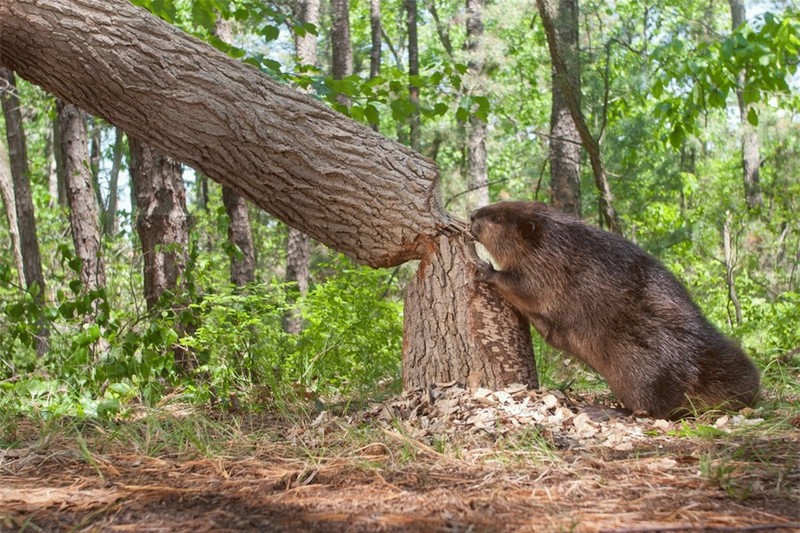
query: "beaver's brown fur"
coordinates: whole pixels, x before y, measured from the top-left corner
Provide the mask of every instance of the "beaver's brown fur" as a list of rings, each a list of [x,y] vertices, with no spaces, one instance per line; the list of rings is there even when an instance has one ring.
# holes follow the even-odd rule
[[[657,260],[623,237],[596,228],[576,218],[562,214],[540,203],[526,202],[500,202],[475,210],[471,216],[471,233],[493,257],[499,270],[484,262],[479,264],[479,277],[494,284],[509,302],[521,312],[550,344],[579,358],[603,376],[620,402],[634,412],[645,412],[655,417],[677,417],[698,409],[713,407],[739,408],[755,401],[759,390],[759,372],[740,347],[720,333],[702,314],[682,284]]]

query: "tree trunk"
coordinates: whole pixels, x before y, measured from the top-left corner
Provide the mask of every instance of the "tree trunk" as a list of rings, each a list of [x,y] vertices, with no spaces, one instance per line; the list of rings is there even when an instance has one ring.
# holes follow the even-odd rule
[[[580,136],[562,91],[557,82],[557,74],[554,69],[552,80],[552,97],[551,112],[550,165],[551,183],[550,192],[552,205],[561,211],[580,217],[581,213],[580,180]],[[567,71],[565,75],[567,81],[573,89],[580,106],[580,65],[578,33],[578,0],[553,0],[553,17],[556,45],[563,60]]]
[[[76,255],[81,261],[80,279],[85,291],[91,291],[105,286],[106,282],[104,263],[101,256],[101,240],[99,224],[99,210],[95,198],[91,168],[89,164],[86,124],[83,112],[73,105],[59,99],[56,103],[61,145],[55,148],[62,151],[64,179],[66,186],[68,203],[70,211],[70,224]]]
[[[103,214],[103,231],[105,235],[110,236],[116,235],[118,230],[117,214],[118,208],[118,183],[124,148],[124,133],[120,128],[115,128],[115,141],[113,151],[112,167],[110,172],[109,181],[109,187],[108,204]]]
[[[61,139],[60,128],[58,122],[58,117],[54,118],[52,126],[52,132],[54,147],[53,151],[56,179],[56,194],[58,205],[66,207],[67,203],[66,185],[64,181],[65,172],[64,168],[63,151],[57,148],[61,146]]]
[[[90,174],[94,193],[96,197],[97,204],[100,210],[104,210],[104,203],[100,183],[100,164],[102,157],[102,127],[97,119],[91,119],[91,139],[88,163],[91,171]],[[84,123],[84,136],[86,135],[87,125]],[[84,113],[80,113],[83,120],[87,118]]]
[[[382,37],[381,14],[381,0],[370,0],[370,18],[371,36],[370,59],[370,80],[376,77],[380,74],[381,68],[381,53]],[[379,124],[374,124],[370,127],[375,131],[379,131]]]
[[[23,257],[23,268],[26,288],[32,293],[35,301],[43,307],[45,300],[45,284],[42,270],[29,174],[27,150],[19,99],[17,94],[15,74],[10,70],[3,67],[0,61],[0,94],[6,125],[6,133],[9,149],[9,160],[13,185],[20,244]],[[49,346],[49,333],[43,323],[37,336],[36,350],[39,355],[43,354]],[[2,36],[2,26],[0,26],[0,36]],[[4,49],[0,44],[0,50]]]
[[[416,0],[404,0],[407,17],[408,47],[408,72],[410,77],[419,76],[418,40],[417,33],[417,4]],[[421,121],[419,108],[420,106],[420,88],[412,81],[409,85],[409,98],[413,108],[409,117],[409,138],[411,148],[418,153],[421,153]]]
[[[345,78],[353,73],[353,64],[349,17],[349,0],[331,0],[332,19],[331,38],[332,59],[331,64],[332,76],[336,81]],[[350,105],[349,97],[338,94],[337,99],[341,105]],[[316,60],[316,49],[313,53],[314,61],[310,61],[305,57],[301,56],[298,49],[298,55],[304,64],[314,64]],[[306,1],[306,8],[310,2]],[[306,51],[311,52],[310,47]]]
[[[253,281],[255,277],[255,254],[247,201],[234,190],[229,187],[222,186],[222,197],[224,206],[229,219],[228,232],[229,244],[238,249],[239,254],[231,256],[230,273],[231,282],[238,286],[242,286]],[[230,44],[233,40],[231,22],[218,17],[215,26],[215,34],[223,41]]]
[[[580,107],[580,95],[578,89],[571,84],[569,78],[570,69],[567,65],[567,59],[563,56],[558,44],[556,21],[559,15],[555,0],[536,0],[547,38],[553,69],[554,84],[561,93],[565,104],[576,126],[583,146],[588,154],[595,182],[599,195],[600,209],[602,220],[608,229],[617,233],[621,233],[621,229],[618,216],[613,206],[613,198],[602,160],[599,143],[590,132]]]
[[[759,175],[760,159],[760,144],[756,129],[748,122],[748,116],[753,106],[745,101],[744,95],[747,84],[747,73],[744,69],[738,76],[738,88],[736,92],[740,111],[742,158],[742,164],[745,198],[748,208],[753,209],[763,207],[763,201]],[[732,29],[735,30],[747,21],[744,0],[729,0],[732,22]]]
[[[54,121],[53,127],[49,129],[46,139],[46,144],[45,149],[47,164],[47,174],[48,192],[50,197],[49,206],[54,208],[58,203],[59,199],[58,196],[59,192],[58,175],[58,165],[55,147],[56,145],[55,130],[57,127]]]
[[[0,3],[0,60],[27,78],[154,145],[239,192],[286,223],[362,263],[385,267],[424,257],[421,280],[436,275],[443,287],[462,287],[455,300],[421,290],[408,291],[406,307],[426,311],[405,317],[408,331],[425,331],[423,323],[451,324],[438,339],[406,332],[404,346],[407,374],[413,369],[427,372],[417,381],[425,385],[454,376],[462,381],[476,369],[465,365],[449,373],[451,356],[443,345],[457,346],[485,365],[503,357],[509,367],[533,369],[528,326],[509,319],[510,309],[481,303],[473,271],[462,263],[437,264],[437,249],[459,248],[465,228],[442,210],[438,188],[438,172],[432,161],[340,115],[311,98],[274,81],[172,27],[123,0],[48,0],[47,4],[24,0]],[[507,352],[477,352],[475,323],[498,324],[497,334],[507,338]]]
[[[14,259],[19,281],[21,287],[25,286],[24,264],[20,242],[20,238],[16,210],[16,204],[13,186],[13,182],[7,150],[4,142],[0,141],[0,194],[5,208]]]
[[[165,155],[159,150],[129,135],[131,181],[138,208],[136,214],[136,228],[141,241],[144,261],[144,293],[148,309],[153,310],[164,290],[175,290],[186,265],[188,241],[188,223],[185,208],[185,194],[180,163]]]
[[[427,255],[423,257],[416,275],[408,286],[405,305],[403,380],[405,388],[426,388],[437,382],[457,381],[464,382],[472,389],[478,386],[497,388],[513,383],[521,383],[537,389],[538,384],[528,322],[487,284],[474,281],[474,250],[442,235],[431,246]],[[447,314],[433,313],[430,307],[431,300],[437,302],[458,302],[457,306]],[[429,352],[448,354],[431,365]]]
[[[486,123],[479,118],[471,115],[467,127],[467,184],[470,192],[467,197],[467,206],[469,211],[489,203],[487,154],[485,145],[486,129]],[[468,90],[470,94],[481,94],[485,90],[483,49],[481,49],[484,29],[482,15],[485,8],[485,0],[466,0],[467,22],[466,21],[469,85]]]

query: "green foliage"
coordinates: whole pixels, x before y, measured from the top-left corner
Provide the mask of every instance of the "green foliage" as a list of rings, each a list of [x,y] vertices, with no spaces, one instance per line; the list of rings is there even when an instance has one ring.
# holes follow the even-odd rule
[[[193,335],[182,338],[181,343],[197,355],[200,364],[195,371],[200,379],[205,378],[218,395],[226,397],[250,383],[266,387],[277,400],[299,388],[309,394],[326,396],[359,392],[372,388],[383,378],[397,379],[402,329],[399,303],[380,297],[389,289],[387,272],[352,267],[340,258],[334,268],[337,274],[312,288],[293,305],[286,300],[291,288],[276,282],[266,286],[252,286],[246,291],[209,295],[193,306],[200,323]],[[299,313],[305,325],[299,334],[286,333],[282,327],[289,313]]]
[[[652,57],[661,74],[651,88],[653,97],[660,101],[655,108],[656,117],[666,123],[669,131],[669,142],[678,149],[686,137],[699,132],[698,117],[712,109],[725,109],[730,95],[741,90],[744,104],[754,104],[764,101],[766,96],[777,93],[790,93],[788,81],[797,71],[797,58],[800,47],[800,18],[790,12],[782,19],[767,11],[757,30],[746,23],[730,35],[721,39],[701,43],[689,49],[681,39],[674,39],[656,49]],[[758,110],[751,106],[746,119],[753,126],[758,126]],[[743,87],[739,77],[743,71],[747,73],[747,82]]]

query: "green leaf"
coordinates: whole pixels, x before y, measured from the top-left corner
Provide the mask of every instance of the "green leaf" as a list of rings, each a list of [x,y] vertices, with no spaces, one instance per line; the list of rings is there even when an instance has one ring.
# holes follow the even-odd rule
[[[371,104],[367,104],[364,109],[364,115],[369,124],[374,125],[380,125],[380,118],[378,110]]]
[[[264,25],[261,30],[261,36],[268,42],[278,39],[280,35],[280,30],[278,27],[270,25]]]
[[[751,125],[755,127],[758,126],[759,120],[759,118],[755,108],[751,107],[748,112],[747,116],[747,120]]]

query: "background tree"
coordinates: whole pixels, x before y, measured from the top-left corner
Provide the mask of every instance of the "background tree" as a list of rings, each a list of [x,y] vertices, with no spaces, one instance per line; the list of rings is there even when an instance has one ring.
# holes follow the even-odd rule
[[[182,179],[182,167],[178,162],[133,135],[129,135],[131,184],[136,198],[136,227],[141,243],[144,261],[143,271],[144,281],[144,293],[148,309],[155,309],[162,294],[167,290],[175,290],[186,266],[188,255],[188,226],[185,204],[185,192]]]
[[[559,74],[553,69],[552,82],[552,96],[549,145],[550,149],[550,198],[553,206],[563,211],[577,216],[581,216],[580,159],[580,151],[581,141],[576,124],[570,112],[563,90],[557,81]],[[555,45],[566,69],[564,77],[578,99],[581,93],[580,76],[579,31],[578,0],[554,0],[543,4],[544,8],[553,12],[549,17],[553,20]]]
[[[592,134],[589,129],[580,107],[580,94],[578,89],[572,85],[570,81],[571,71],[564,54],[569,53],[559,48],[559,42],[557,24],[562,21],[558,18],[565,15],[559,11],[557,2],[550,0],[536,0],[547,38],[553,69],[555,83],[576,126],[583,145],[589,156],[590,162],[599,196],[601,208],[602,219],[607,228],[617,233],[621,233],[619,218],[613,205],[613,197],[602,160],[599,143]]]
[[[27,148],[19,99],[17,95],[15,74],[12,70],[5,68],[0,63],[0,94],[6,127],[6,135],[9,148],[8,152],[13,185],[20,246],[23,258],[23,268],[26,287],[39,306],[45,303],[45,286],[39,248],[29,174]],[[37,338],[37,353],[41,354],[47,349],[49,333],[42,323]]]
[[[20,241],[16,210],[16,203],[14,195],[13,183],[7,150],[4,143],[0,142],[0,190],[8,223],[8,230],[12,245],[12,250],[15,264],[19,278],[20,286],[25,286],[24,265]]]
[[[418,79],[419,75],[419,60],[417,26],[417,4],[416,0],[404,0],[404,4],[407,17],[408,51],[409,97],[411,108],[409,115],[409,140],[411,148],[417,152],[421,152],[421,128],[420,105],[420,91]]]
[[[472,191],[469,196],[468,205],[470,210],[489,203],[489,193],[486,142],[486,122],[474,114],[470,114],[467,129],[467,186]],[[470,81],[468,92],[481,97],[486,84],[484,77],[485,60],[482,39],[484,31],[483,14],[485,7],[485,0],[466,0],[466,13],[467,17],[466,26],[466,48],[468,56],[468,74]]]
[[[62,151],[63,169],[69,209],[70,226],[76,255],[81,261],[80,279],[85,291],[92,291],[105,286],[106,282],[105,268],[101,250],[101,237],[99,225],[99,209],[95,199],[93,180],[88,150],[85,115],[75,106],[58,99],[56,105],[61,145],[55,148]]]
[[[743,69],[738,75],[738,86],[736,90],[741,126],[741,140],[742,164],[745,199],[749,209],[761,207],[763,203],[759,177],[759,169],[761,162],[758,134],[750,122],[752,118],[751,112],[753,104],[744,97],[751,94],[748,90],[747,70]],[[735,31],[745,23],[746,19],[745,5],[743,0],[729,0],[731,14],[732,28]]]
[[[229,187],[222,186],[222,199],[229,220],[228,231],[228,240],[231,247],[230,272],[230,281],[239,287],[251,282],[255,279],[255,253],[247,203],[246,199]],[[216,36],[226,43],[231,44],[233,40],[232,27],[230,22],[218,16],[215,27]]]

